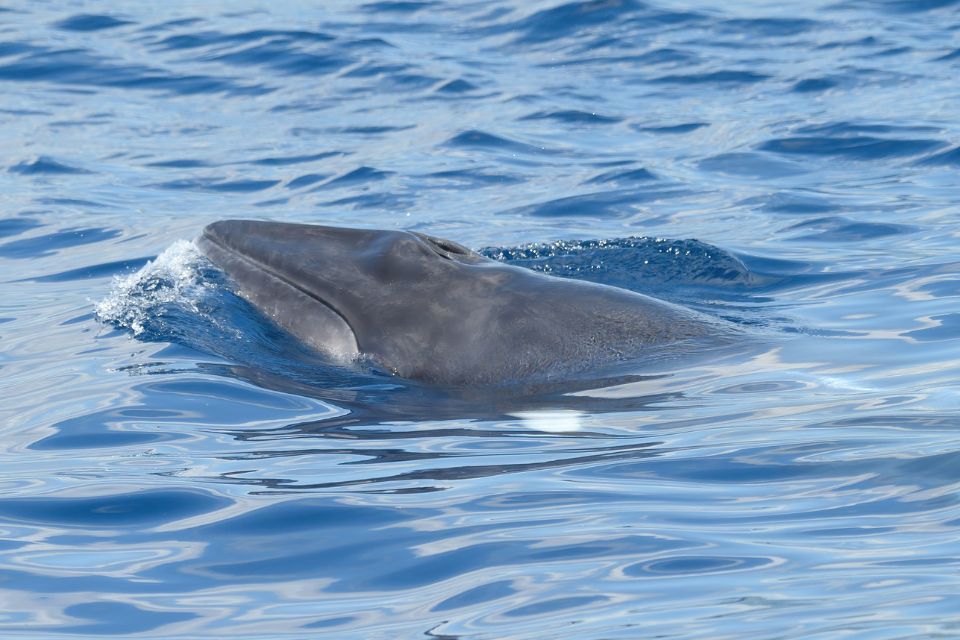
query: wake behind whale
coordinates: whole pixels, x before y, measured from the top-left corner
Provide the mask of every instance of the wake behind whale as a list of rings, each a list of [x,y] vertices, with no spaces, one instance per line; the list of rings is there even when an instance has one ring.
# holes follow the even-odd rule
[[[413,232],[357,229],[228,219],[207,226],[197,244],[201,251],[233,280],[240,294],[298,341],[336,361],[347,362],[362,358],[399,377],[445,385],[493,384],[530,379],[554,379],[589,370],[656,355],[661,350],[687,344],[692,349],[722,341],[734,332],[726,323],[684,307],[618,287],[548,275],[488,258],[451,241]]]

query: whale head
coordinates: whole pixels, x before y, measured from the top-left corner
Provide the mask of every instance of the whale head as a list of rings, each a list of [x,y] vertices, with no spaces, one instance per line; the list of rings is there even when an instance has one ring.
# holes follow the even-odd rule
[[[414,362],[431,358],[441,345],[458,340],[451,335],[469,332],[471,325],[481,334],[490,328],[481,325],[497,321],[490,312],[492,290],[511,277],[527,276],[530,272],[497,263],[457,243],[420,233],[398,230],[372,230],[247,220],[222,220],[206,226],[198,243],[200,250],[235,281],[241,294],[280,325],[310,346],[342,361],[364,353],[392,372],[412,377],[425,377]],[[444,354],[443,359],[456,358],[456,354]]]

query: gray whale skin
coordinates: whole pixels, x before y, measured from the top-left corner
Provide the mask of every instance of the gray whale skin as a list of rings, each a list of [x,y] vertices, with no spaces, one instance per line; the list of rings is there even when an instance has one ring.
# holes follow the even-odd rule
[[[451,241],[407,231],[357,229],[247,220],[223,220],[208,225],[196,243],[204,255],[236,282],[240,294],[284,329],[308,346],[342,363],[364,358],[398,376],[444,385],[494,384],[533,378],[550,378],[642,356],[662,346],[717,334],[717,322],[683,307],[615,287],[555,277],[494,261]]]

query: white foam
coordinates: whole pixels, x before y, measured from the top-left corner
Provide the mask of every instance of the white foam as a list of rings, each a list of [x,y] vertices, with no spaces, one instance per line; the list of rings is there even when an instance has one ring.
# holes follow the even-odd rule
[[[199,311],[197,304],[203,297],[205,291],[214,285],[203,280],[200,268],[201,255],[193,242],[178,240],[135,273],[124,276],[115,276],[110,293],[95,306],[95,314],[100,320],[131,329],[136,336],[145,332],[146,323],[155,313],[158,305],[174,302],[194,311]]]

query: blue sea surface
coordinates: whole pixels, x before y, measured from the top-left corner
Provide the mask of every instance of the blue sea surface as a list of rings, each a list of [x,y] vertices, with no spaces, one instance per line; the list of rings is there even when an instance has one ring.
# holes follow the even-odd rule
[[[641,0],[117,3],[9,2],[0,15],[0,638],[590,638],[960,638],[960,3],[956,0],[814,0],[810,2]],[[458,241],[511,264],[632,289],[696,309],[737,327],[738,343],[719,353],[643,359],[617,377],[552,385],[519,384],[498,388],[441,388],[321,360],[263,318],[191,244],[205,224],[227,217],[422,231]]]

